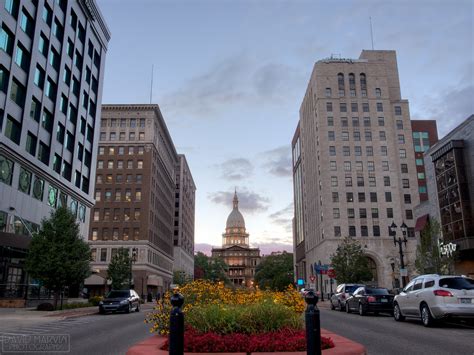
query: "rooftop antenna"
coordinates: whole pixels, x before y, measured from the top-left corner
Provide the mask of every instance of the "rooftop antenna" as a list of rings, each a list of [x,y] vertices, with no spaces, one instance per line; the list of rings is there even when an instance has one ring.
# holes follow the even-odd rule
[[[371,17],[369,17],[370,23],[371,38],[372,50],[374,50],[374,46],[373,33],[372,22]]]
[[[154,65],[152,64],[151,80],[150,93],[150,104],[152,103],[153,87],[153,79]]]

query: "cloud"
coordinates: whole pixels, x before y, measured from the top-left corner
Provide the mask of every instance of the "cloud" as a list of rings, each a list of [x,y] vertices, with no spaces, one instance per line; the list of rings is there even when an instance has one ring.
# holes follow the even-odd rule
[[[267,151],[262,153],[263,158],[267,161],[264,164],[264,168],[266,168],[269,173],[278,177],[288,177],[292,176],[292,167],[291,148],[289,145],[285,145],[269,151]]]
[[[253,246],[260,248],[260,252],[261,256],[270,254],[273,252],[278,252],[285,251],[291,253],[293,253],[293,246],[292,244],[282,243],[255,243]]]
[[[252,175],[254,167],[248,159],[242,158],[236,158],[234,159],[230,159],[222,163],[214,166],[222,171],[221,177],[226,180],[242,180]]]
[[[239,202],[239,209],[248,213],[256,213],[265,211],[268,209],[268,205],[270,201],[268,198],[257,193],[250,191],[246,189],[239,189],[238,187],[237,191]],[[208,198],[213,202],[217,204],[220,204],[225,206],[232,207],[232,203],[234,195],[234,192],[219,191],[212,193],[208,194]]]
[[[274,224],[278,226],[280,226],[284,228],[285,232],[290,233],[292,233],[292,221],[294,212],[294,208],[293,203],[291,203],[285,208],[281,210],[275,212],[269,215],[269,217]]]

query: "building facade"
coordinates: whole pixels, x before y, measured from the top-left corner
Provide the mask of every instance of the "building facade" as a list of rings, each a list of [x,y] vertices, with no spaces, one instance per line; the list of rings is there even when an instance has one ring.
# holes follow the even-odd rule
[[[348,236],[359,240],[368,259],[373,275],[372,283],[389,288],[398,287],[400,278],[398,249],[394,244],[389,228],[393,220],[399,227],[404,221],[408,227],[407,234],[408,243],[403,252],[409,275],[413,273],[416,245],[413,210],[419,200],[408,101],[401,98],[396,56],[395,51],[364,50],[358,59],[342,59],[330,58],[316,62],[300,109],[299,129],[295,135],[293,149],[294,189],[301,189],[301,204],[295,199],[295,211],[302,210],[303,222],[296,235],[300,243],[304,242],[305,254],[304,263],[306,270],[296,277],[305,276],[306,280],[315,274],[315,265],[330,265],[330,260],[342,238]],[[329,284],[323,274],[323,292],[329,292]],[[295,180],[301,164],[301,183]],[[398,229],[398,237],[403,233]]]
[[[257,266],[260,262],[260,252],[259,248],[251,248],[249,244],[249,233],[247,233],[243,216],[238,208],[238,202],[237,192],[235,192],[233,202],[233,209],[227,219],[225,232],[222,236],[222,248],[212,248],[212,257],[222,258],[228,267],[227,275],[230,280],[235,286],[248,287],[253,287],[255,271]]]
[[[173,271],[182,272],[192,279],[194,275],[194,252],[195,204],[195,195],[196,187],[189,167],[186,158],[183,154],[178,154],[179,163],[176,167],[176,183],[175,202],[174,225],[174,258]]]
[[[426,172],[428,195],[428,199],[415,208],[417,220],[416,229],[422,231],[427,221],[433,219],[439,222],[441,226],[441,237],[439,241],[445,244],[455,244],[454,270],[455,274],[463,274],[474,278],[474,226],[473,221],[474,177],[474,115],[472,115],[462,123],[447,134],[433,146],[425,152],[424,161]],[[449,254],[444,257],[453,257]]]
[[[86,285],[94,293],[104,293],[106,273],[108,265],[119,248],[128,248],[135,259],[132,269],[134,287],[139,294],[162,292],[167,289],[172,280],[173,266],[173,246],[176,176],[175,170],[178,163],[178,156],[158,105],[103,105],[98,154],[96,184],[94,194],[96,203],[93,209],[90,225],[89,240],[92,251],[92,267],[97,273],[86,280]]]
[[[0,11],[0,243],[2,259],[0,274],[0,284],[20,284],[26,282],[21,261],[32,232],[37,230],[42,219],[59,206],[68,206],[77,217],[81,235],[87,240],[90,211],[94,203],[93,192],[97,150],[105,59],[110,33],[95,1],[37,0],[7,0],[1,2]],[[12,259],[4,249],[17,250]],[[6,234],[16,235],[10,239]],[[23,239],[18,245],[14,242]]]
[[[423,154],[438,141],[437,125],[435,120],[411,120],[415,157],[416,169],[418,182],[418,186],[420,202],[428,200],[427,185]]]

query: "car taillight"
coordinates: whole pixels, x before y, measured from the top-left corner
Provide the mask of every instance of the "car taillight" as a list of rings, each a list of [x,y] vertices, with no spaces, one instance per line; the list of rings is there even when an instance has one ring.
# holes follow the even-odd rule
[[[453,294],[451,292],[444,290],[435,290],[433,291],[435,296],[448,297],[453,297]]]
[[[368,296],[370,297],[367,297],[367,301],[370,302],[376,302],[376,298],[372,296]]]

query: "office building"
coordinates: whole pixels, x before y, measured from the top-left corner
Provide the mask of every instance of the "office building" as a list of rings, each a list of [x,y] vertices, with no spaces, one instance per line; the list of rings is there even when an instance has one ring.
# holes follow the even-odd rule
[[[343,237],[352,237],[360,242],[367,257],[372,273],[370,283],[389,288],[398,287],[401,277],[399,253],[389,228],[393,220],[399,227],[404,222],[407,226],[405,232],[408,242],[403,248],[405,264],[408,268],[408,276],[413,274],[416,245],[413,210],[419,200],[408,100],[401,97],[396,55],[395,51],[375,50],[363,50],[358,59],[327,58],[315,63],[300,110],[299,124],[293,139],[293,168],[295,199],[295,250],[297,278],[305,278],[307,283],[315,274],[316,264],[329,265],[331,257]],[[316,285],[319,291],[329,292],[329,281],[324,274],[323,285]],[[397,237],[402,235],[402,230],[398,228]]]
[[[94,204],[93,192],[99,128],[105,58],[110,37],[110,33],[95,0],[68,1],[64,0],[7,0],[1,2],[0,11],[0,245],[2,257],[0,275],[0,284],[7,284],[8,294],[22,297],[21,285],[27,282],[22,262],[32,233],[37,230],[42,219],[59,206],[68,206],[77,217],[81,235],[86,239],[88,234],[90,210]]]

